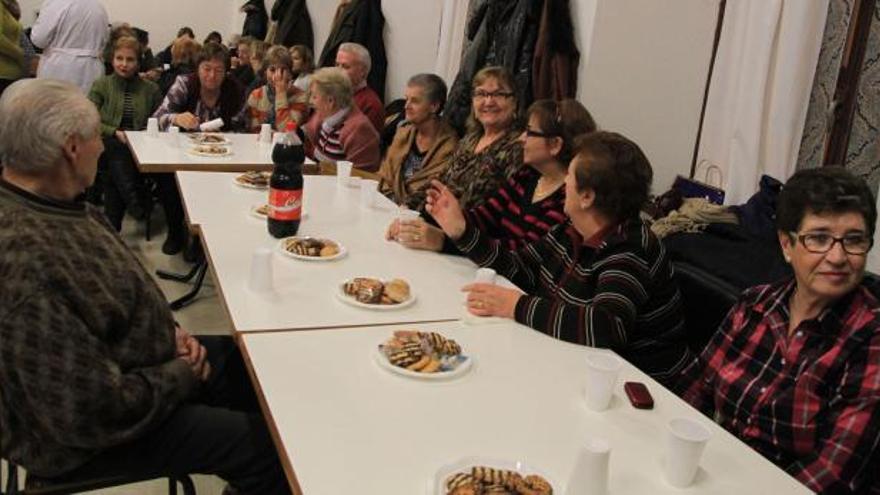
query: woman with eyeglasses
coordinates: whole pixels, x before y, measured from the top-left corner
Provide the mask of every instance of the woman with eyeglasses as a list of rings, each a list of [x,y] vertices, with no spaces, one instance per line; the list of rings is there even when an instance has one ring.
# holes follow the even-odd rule
[[[541,238],[517,249],[511,249],[503,243],[493,239],[470,221],[461,222],[455,199],[447,187],[437,182],[429,193],[426,208],[459,250],[480,266],[492,268],[518,286],[521,291],[492,284],[477,283],[466,286],[468,311],[474,315],[510,318],[557,339],[593,347],[610,348],[659,381],[669,384],[691,360],[685,339],[680,296],[671,265],[661,244],[639,217],[640,208],[647,200],[653,173],[650,163],[636,144],[617,133],[597,131],[577,138],[564,181],[565,195],[563,210],[566,218]]]
[[[552,100],[539,100],[532,104],[527,112],[528,124],[518,139],[522,142],[524,167],[476,206],[464,211],[454,196],[449,198],[453,221],[458,225],[472,223],[489,237],[501,243],[506,249],[516,249],[541,239],[552,227],[566,220],[564,211],[565,193],[564,182],[568,166],[573,156],[574,138],[596,130],[596,125],[590,113],[576,100],[568,99],[557,103]],[[387,236],[410,248],[457,253],[454,243],[439,229],[425,229],[426,236],[422,238],[420,225],[409,221],[403,225],[394,222]]]
[[[880,448],[880,303],[863,282],[867,253],[871,247],[877,215],[875,201],[866,183],[838,166],[798,171],[783,187],[777,209],[778,237],[786,260],[793,266],[794,278],[746,290],[703,353],[686,370],[677,386],[682,397],[817,493],[877,493],[880,488],[880,475],[876,467]]]

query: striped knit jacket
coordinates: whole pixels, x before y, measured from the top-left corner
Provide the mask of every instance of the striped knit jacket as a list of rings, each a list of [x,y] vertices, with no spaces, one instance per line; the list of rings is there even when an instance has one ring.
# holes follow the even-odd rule
[[[673,269],[660,242],[641,221],[633,220],[616,226],[600,240],[591,239],[586,243],[569,222],[557,225],[545,237],[518,250],[507,250],[500,242],[491,240],[471,223],[456,244],[459,249],[480,266],[491,267],[525,291],[515,307],[515,320],[558,339],[583,345],[612,349],[639,368],[663,383],[670,384],[692,357],[686,345],[680,294],[673,276]]]

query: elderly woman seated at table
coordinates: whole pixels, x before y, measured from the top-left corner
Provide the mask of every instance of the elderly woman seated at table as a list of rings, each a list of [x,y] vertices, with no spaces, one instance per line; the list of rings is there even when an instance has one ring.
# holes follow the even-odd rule
[[[410,78],[405,89],[405,122],[398,129],[391,145],[388,149],[379,172],[380,180],[380,191],[397,203],[412,206],[423,204],[425,193],[430,182],[444,172],[458,143],[458,136],[452,127],[440,116],[447,98],[447,89],[443,80],[435,74],[419,74]]]
[[[304,127],[310,155],[317,161],[335,162],[345,160],[352,162],[355,167],[364,171],[375,172],[378,168],[380,159],[379,136],[367,117],[354,105],[351,81],[342,69],[334,68],[325,68],[317,71],[311,75],[310,98],[315,112]]]
[[[274,130],[284,131],[288,123],[294,123],[298,125],[304,120],[308,110],[306,93],[292,85],[292,64],[288,50],[282,46],[274,46],[266,54],[266,84],[254,90],[249,96],[244,111],[246,115],[242,118],[246,123],[246,128],[251,132],[259,132],[262,124],[270,124]]]
[[[454,197],[450,197],[450,214],[457,217],[456,222],[471,222],[489,237],[499,241],[508,249],[518,249],[529,243],[537,241],[553,227],[566,219],[564,211],[565,193],[564,182],[568,166],[573,156],[575,137],[597,130],[591,114],[576,100],[568,99],[560,102],[540,100],[531,105],[528,112],[528,125],[520,137],[523,147],[523,160],[528,166],[521,169],[477,206],[464,211]],[[427,227],[418,222],[408,222],[402,225],[395,221],[388,231],[388,238],[393,239],[410,248],[437,251],[458,252],[453,243],[440,229]]]
[[[239,130],[241,122],[236,117],[240,114],[245,98],[242,87],[233,79],[225,77],[229,62],[227,49],[218,43],[208,43],[202,46],[196,65],[196,73],[180,76],[171,87],[161,105],[154,115],[159,119],[160,128],[165,129],[173,125],[185,130],[198,130],[200,125],[219,118],[223,119],[222,131],[230,131]]]
[[[880,323],[877,298],[863,283],[867,252],[871,248],[877,214],[874,199],[866,183],[838,166],[799,171],[784,185],[777,208],[778,237],[786,260],[792,265],[794,277],[774,284],[750,288],[731,311],[706,349],[687,369],[678,384],[682,397],[810,488],[819,493],[880,493],[880,472],[877,468],[880,436]]]
[[[190,37],[186,36],[181,36],[174,41],[170,48],[171,61],[168,69],[163,71],[159,78],[158,83],[161,92],[164,97],[175,82],[179,76],[191,74],[195,72],[195,68],[201,51],[201,45]]]
[[[125,131],[142,130],[146,128],[147,119],[158,106],[161,100],[159,89],[155,84],[140,77],[138,61],[143,47],[135,38],[122,36],[116,40],[110,52],[113,74],[96,79],[87,97],[96,105],[101,117],[101,130],[104,146],[104,159],[107,169],[103,174],[104,182],[104,203],[105,213],[112,226],[119,232],[126,210],[137,220],[145,218],[148,207],[148,201],[142,179],[127,144]]]
[[[652,175],[651,165],[637,145],[619,134],[599,131],[579,137],[565,180],[565,213],[569,220],[554,227],[545,237],[512,251],[503,243],[491,238],[455,210],[456,202],[451,190],[437,181],[428,196],[427,210],[461,251],[481,266],[493,268],[526,292],[483,283],[466,285],[468,310],[478,316],[496,316],[510,318],[556,338],[588,346],[610,348],[659,381],[669,383],[691,359],[685,343],[680,296],[671,265],[662,245],[639,218],[640,207],[647,201]]]

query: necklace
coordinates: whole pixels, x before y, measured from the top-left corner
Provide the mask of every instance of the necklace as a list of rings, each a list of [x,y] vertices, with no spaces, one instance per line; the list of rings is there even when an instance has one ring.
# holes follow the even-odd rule
[[[547,197],[557,190],[561,186],[564,181],[564,179],[560,181],[558,180],[548,185],[548,183],[545,178],[547,176],[541,176],[538,181],[533,194],[533,202],[536,202]]]

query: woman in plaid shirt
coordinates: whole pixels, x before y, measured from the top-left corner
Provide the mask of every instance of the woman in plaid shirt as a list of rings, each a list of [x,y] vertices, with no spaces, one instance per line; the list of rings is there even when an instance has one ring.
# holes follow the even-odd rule
[[[575,150],[564,181],[566,220],[551,229],[545,236],[518,249],[509,249],[507,244],[489,237],[463,215],[451,191],[437,180],[428,196],[427,210],[461,251],[479,265],[493,268],[527,293],[487,284],[473,284],[465,287],[469,312],[479,316],[498,316],[510,318],[556,338],[588,346],[610,348],[659,381],[667,383],[678,375],[691,358],[685,343],[680,294],[674,279],[671,265],[661,244],[639,217],[640,208],[647,199],[652,177],[652,167],[637,145],[619,134],[599,131],[576,139]]]
[[[800,171],[787,182],[780,196],[777,212],[778,237],[786,259],[792,266],[795,278],[747,290],[702,354],[687,369],[677,387],[684,398],[817,493],[880,493],[878,470],[880,434],[880,328],[877,299],[862,283],[867,251],[871,248],[876,218],[875,200],[865,183],[838,166]]]

